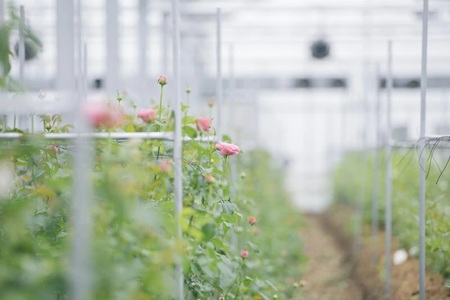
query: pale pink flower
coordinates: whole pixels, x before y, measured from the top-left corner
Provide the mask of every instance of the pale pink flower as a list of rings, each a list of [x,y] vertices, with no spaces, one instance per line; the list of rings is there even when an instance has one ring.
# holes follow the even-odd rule
[[[168,80],[167,78],[168,77],[164,75],[160,75],[157,80],[158,83],[162,86],[166,85]]]
[[[206,183],[207,182],[209,184],[213,183],[215,180],[215,179],[212,175],[208,174],[205,176]]]
[[[241,257],[242,259],[246,259],[247,258],[249,253],[247,252],[249,251],[243,250],[241,252]]]
[[[161,171],[165,173],[170,173],[172,170],[172,163],[171,165],[170,161],[166,160],[162,160],[159,164]]]
[[[85,105],[84,109],[84,113],[88,120],[91,125],[95,127],[105,127],[110,128],[118,125],[123,122],[124,118],[124,114],[122,110],[107,103],[103,102],[92,102]]]
[[[198,118],[196,118],[195,123],[196,123],[196,127],[197,131],[199,131],[208,132],[210,128],[212,121],[212,120],[208,118],[204,118],[200,117]]]
[[[237,154],[240,152],[240,148],[236,145],[230,143],[222,142],[221,142],[216,144],[216,147],[222,155],[228,156],[232,156]]]
[[[140,109],[137,114],[137,117],[141,118],[143,122],[154,121],[156,118],[157,112],[155,109],[151,109],[151,108],[149,109]]]
[[[254,216],[250,216],[248,219],[248,221],[250,225],[254,225],[256,222],[256,217]]]
[[[260,234],[261,231],[260,228],[255,226],[255,227],[252,228],[253,233],[256,235]]]

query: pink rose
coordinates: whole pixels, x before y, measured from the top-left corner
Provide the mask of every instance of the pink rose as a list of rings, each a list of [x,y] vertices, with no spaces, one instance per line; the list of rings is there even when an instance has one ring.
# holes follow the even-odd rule
[[[162,172],[166,173],[170,173],[172,170],[172,165],[168,160],[164,160],[159,163],[159,167],[160,166]]]
[[[208,118],[196,118],[195,123],[196,123],[196,127],[197,131],[199,131],[208,132],[212,122],[212,120]]]
[[[232,156],[237,154],[240,152],[240,148],[236,145],[229,143],[223,142],[219,142],[221,143],[216,144],[216,147],[222,155],[228,156]]]
[[[246,259],[248,256],[248,251],[244,250],[242,250],[241,253],[241,257],[242,259]]]
[[[142,119],[142,121],[147,122],[150,120],[150,121],[154,121],[156,118],[157,111],[155,109],[151,109],[151,108],[149,109],[140,109],[137,114],[137,118],[138,117]]]
[[[58,147],[57,146],[52,144],[53,145],[49,145],[48,148],[49,149],[53,150],[53,151],[55,154],[56,155],[58,151]]]
[[[166,85],[168,80],[167,81],[167,76],[163,75],[160,75],[157,80],[158,83],[162,86]]]
[[[248,221],[250,225],[254,225],[256,222],[256,217],[254,216],[250,216],[248,219]]]
[[[99,127],[105,127],[110,128],[118,125],[123,122],[124,118],[124,114],[122,110],[107,103],[103,102],[93,102],[85,105],[84,109],[84,113],[87,118],[89,123],[93,126],[98,128]]]

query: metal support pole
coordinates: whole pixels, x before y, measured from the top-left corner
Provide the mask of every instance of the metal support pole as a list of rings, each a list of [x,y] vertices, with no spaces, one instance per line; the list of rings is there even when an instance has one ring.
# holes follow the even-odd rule
[[[147,89],[146,87],[147,83],[148,71],[149,66],[147,62],[147,18],[146,20],[148,4],[147,0],[139,0],[138,13],[139,11],[139,69],[137,81],[139,84],[139,100],[142,107],[144,99],[147,99],[146,94]]]
[[[0,23],[1,25],[4,21],[4,1],[2,0],[0,0]],[[5,132],[6,131],[7,123],[7,116],[5,115],[1,115],[1,123],[2,127],[1,132]],[[3,76],[3,70],[4,69],[0,68],[0,76],[4,77]],[[2,93],[1,90],[0,93]]]
[[[228,102],[230,107],[229,120],[233,120],[235,117],[235,103],[237,103],[234,98],[235,96],[235,84],[234,63],[234,45],[231,43],[229,46],[229,85]],[[233,133],[234,135],[236,132],[236,126],[233,121],[229,124],[234,124]]]
[[[182,171],[182,125],[181,120],[182,116],[181,105],[181,98],[180,49],[180,15],[179,0],[172,0],[172,5],[173,37],[173,78],[175,91],[174,96],[175,131],[174,134],[174,183],[175,205],[175,213],[177,237],[180,241],[182,238],[181,219],[181,215],[183,207],[183,194]],[[182,254],[177,255],[175,271],[176,289],[176,299],[180,300],[184,299],[184,282],[183,267]]]
[[[217,7],[216,14],[216,68],[217,76],[216,80],[217,114],[217,124],[216,133],[218,140],[222,140],[222,115],[223,89],[222,66],[222,60],[221,62],[222,57],[221,24],[221,9]]]
[[[385,196],[385,248],[385,299],[390,299],[391,293],[391,249],[392,227],[392,163],[391,150],[392,128],[391,113],[392,91],[392,83],[393,79],[392,70],[392,41],[388,40],[388,45],[387,83],[387,105],[386,109],[387,121],[387,127],[385,151],[386,159]]]
[[[378,241],[379,213],[379,202],[378,191],[374,192],[372,202],[372,222],[371,226],[372,238],[371,236],[372,241],[371,258],[372,264],[376,264],[378,257]],[[375,156],[376,161],[375,163],[375,167],[378,168],[378,153]],[[377,104],[378,106],[380,101],[379,94],[377,94]],[[374,185],[374,189],[378,189],[378,177],[376,180],[376,188]],[[378,175],[379,170],[375,170]],[[378,114],[378,123],[380,118]],[[378,87],[378,82],[377,85]]]
[[[164,12],[163,15],[163,20],[162,33],[161,31],[162,37],[162,59],[163,61],[162,74],[168,74],[169,70],[169,40],[168,36],[169,36],[170,21],[169,16],[170,18],[169,12]]]
[[[20,7],[20,12],[19,19],[20,17],[19,26],[19,45],[18,49],[19,65],[19,77],[22,84],[24,80],[24,73],[25,53],[25,41],[24,37],[25,21],[25,14],[24,7],[22,4]]]
[[[70,91],[69,93],[74,91],[76,87],[75,72],[75,50],[74,37],[75,33],[74,26],[74,0],[58,0],[56,3],[56,32],[57,42],[56,71],[56,80],[55,85],[58,92],[65,91]]]
[[[108,97],[114,97],[119,86],[120,63],[119,50],[119,41],[120,33],[118,21],[119,7],[118,0],[106,0],[107,18],[106,27],[107,39],[106,64],[107,62],[106,85],[106,90]]]
[[[24,7],[22,4],[19,9],[19,19],[20,17],[19,24],[19,45],[18,49],[19,65],[19,79],[22,84],[26,83],[24,79],[25,61],[25,39],[24,35],[25,25],[25,12]],[[22,130],[28,129],[28,120],[27,116],[23,114],[18,114],[18,128]]]
[[[425,300],[425,279],[426,257],[425,232],[426,210],[426,184],[425,182],[426,176],[424,152],[419,159],[420,168],[419,191],[419,278],[420,300]],[[423,0],[423,10],[422,14],[423,18],[422,37],[421,77],[421,101],[420,124],[420,151],[424,150],[425,146],[426,122],[427,74],[427,57],[428,35],[428,0]]]
[[[74,233],[72,242],[71,259],[72,270],[70,279],[71,289],[71,299],[78,300],[83,300],[90,299],[91,295],[91,289],[92,275],[90,267],[91,233],[91,211],[92,183],[89,174],[91,163],[91,152],[89,148],[89,139],[80,135],[75,141],[75,145],[78,150],[75,154],[74,159],[74,174],[72,208],[72,216],[71,220]],[[87,56],[81,42],[82,31],[81,16],[81,0],[75,1],[75,43],[74,41],[77,65],[76,72],[77,83],[76,96],[74,99],[76,130],[80,133],[87,131],[87,125],[83,117],[81,99],[85,98],[85,84],[87,60]]]

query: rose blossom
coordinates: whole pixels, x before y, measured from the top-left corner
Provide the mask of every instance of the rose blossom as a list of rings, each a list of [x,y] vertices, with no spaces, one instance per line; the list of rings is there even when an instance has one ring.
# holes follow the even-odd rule
[[[196,127],[197,131],[199,131],[208,132],[212,122],[212,120],[208,118],[203,118],[199,117],[201,118],[196,118],[195,123],[196,123]]]
[[[85,105],[84,109],[84,113],[88,120],[91,125],[95,127],[113,127],[121,123],[124,118],[124,114],[120,108],[116,108],[109,104],[104,102],[92,102]]]
[[[168,160],[164,160],[159,163],[159,167],[160,166],[162,172],[166,173],[170,173],[172,169],[172,165],[171,164]]]
[[[250,216],[248,219],[249,224],[254,225],[256,222],[256,217],[254,216]]]
[[[244,250],[242,250],[241,253],[241,257],[242,259],[246,259],[248,256],[248,251]]]
[[[53,151],[55,154],[56,155],[58,151],[58,147],[56,145],[52,144],[53,145],[49,145],[48,148],[49,149],[53,150]]]
[[[167,76],[163,75],[160,75],[157,80],[158,83],[162,86],[166,85],[168,80],[167,81]]]
[[[140,109],[137,114],[137,118],[138,117],[142,119],[142,121],[146,122],[150,121],[154,121],[156,118],[157,111],[155,109],[151,109],[152,108],[148,109]]]
[[[221,143],[216,144],[216,147],[222,155],[229,156],[235,155],[239,153],[240,152],[240,148],[236,145],[229,143],[223,142],[219,142]]]

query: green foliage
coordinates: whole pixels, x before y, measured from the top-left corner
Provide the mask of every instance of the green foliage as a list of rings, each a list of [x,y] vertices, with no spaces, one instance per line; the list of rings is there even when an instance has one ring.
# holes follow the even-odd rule
[[[428,267],[446,276],[450,276],[450,246],[447,241],[450,236],[450,170],[444,168],[448,158],[448,151],[444,149],[437,149],[431,155],[428,150],[423,153],[427,159],[425,167],[427,171],[426,192],[426,235],[427,261]],[[412,254],[417,254],[418,239],[419,189],[419,174],[420,170],[418,154],[410,150],[395,150],[392,157],[392,174],[393,232],[399,239],[403,247],[410,249]],[[334,197],[336,201],[358,206],[362,200],[364,204],[365,221],[369,223],[371,219],[372,200],[374,196],[374,154],[369,155],[366,165],[362,152],[347,155],[334,172]],[[380,151],[378,156],[379,162],[378,190],[380,209],[380,227],[384,227],[385,199],[385,174],[386,166],[384,154]]]
[[[43,46],[40,40],[31,28],[26,24],[22,23],[17,12],[17,9],[11,0],[8,6],[9,12],[9,18],[0,24],[0,88],[8,87],[9,89],[14,91],[22,89],[17,83],[9,77],[11,66],[10,58],[14,56],[10,43],[10,37],[14,31],[18,31],[22,28],[25,40],[30,51],[37,53],[41,51]]]

